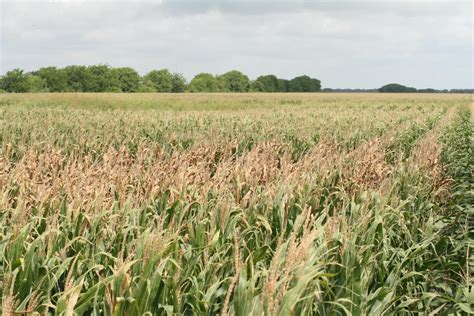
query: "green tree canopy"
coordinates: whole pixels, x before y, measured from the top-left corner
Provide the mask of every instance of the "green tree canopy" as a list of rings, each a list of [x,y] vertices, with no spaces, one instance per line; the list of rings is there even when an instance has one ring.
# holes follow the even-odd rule
[[[141,78],[137,71],[130,67],[123,67],[119,68],[113,68],[112,70],[113,74],[117,79],[119,89],[123,92],[136,92],[139,90]]]
[[[64,68],[64,71],[66,75],[67,86],[69,91],[78,92],[87,92],[92,91],[91,80],[92,82],[92,74],[88,67],[80,65],[72,65]]]
[[[261,81],[255,80],[250,82],[250,87],[249,91],[252,92],[265,92],[265,88],[263,83]]]
[[[391,83],[383,86],[378,89],[379,92],[386,93],[401,93],[406,92],[404,93],[411,92],[416,92],[417,90],[416,88],[410,87],[405,86],[400,84],[395,83]]]
[[[46,81],[42,78],[36,75],[31,74],[27,74],[26,77],[26,81],[27,91],[30,92],[49,92]]]
[[[236,70],[232,70],[221,75],[214,75],[207,73],[201,73],[196,75],[188,85],[183,74],[169,72],[169,69],[153,70],[141,77],[136,70],[130,67],[122,67],[114,68],[106,64],[98,64],[90,66],[76,65],[71,65],[64,68],[44,67],[28,74],[19,69],[13,70],[1,77],[0,90],[8,92],[46,91],[55,92],[153,92],[179,93],[187,91],[192,92],[311,92],[321,91],[321,84],[319,80],[305,75],[297,77],[291,80],[281,79],[271,74],[259,76],[256,80],[250,81],[246,75]]]
[[[289,92],[316,92],[321,90],[321,84],[319,80],[317,79],[311,78],[306,75],[302,75],[304,76],[300,76],[293,78],[290,82],[290,88]]]
[[[153,83],[149,80],[143,80],[139,86],[138,91],[138,92],[147,93],[152,93],[157,92]]]
[[[170,92],[176,93],[180,93],[185,91],[186,89],[186,80],[182,74],[177,73],[173,73],[172,76],[172,91]]]
[[[103,64],[100,64],[87,67],[90,74],[90,82],[89,80],[90,85],[89,87],[91,92],[119,92],[121,91],[120,87],[120,83],[116,73],[115,73],[110,66]]]
[[[218,92],[219,90],[219,86],[218,81],[216,77],[208,73],[201,73],[197,75],[191,80],[191,81],[188,86],[188,91],[191,92]]]
[[[28,92],[28,82],[27,77],[21,69],[16,69],[9,71],[1,78],[0,85],[0,89],[4,90],[8,92],[17,92],[19,93],[24,92]]]
[[[68,91],[68,85],[66,72],[62,69],[59,69],[55,67],[44,67],[33,73],[33,74],[37,75],[45,80],[49,91],[52,92],[61,92]]]
[[[278,78],[274,75],[265,75],[263,76],[259,76],[256,80],[256,82],[260,82],[261,83],[263,88],[262,92],[278,92],[279,90],[279,82]]]
[[[162,69],[160,70],[153,70],[148,73],[144,76],[143,81],[146,82],[151,83],[156,92],[172,92],[173,86],[173,76],[169,71],[168,69]]]
[[[250,81],[248,77],[242,73],[236,70],[232,70],[222,75],[218,76],[218,81],[222,91],[227,92],[245,92],[249,91],[250,85]]]
[[[278,79],[278,92],[290,92],[290,81],[285,79]]]

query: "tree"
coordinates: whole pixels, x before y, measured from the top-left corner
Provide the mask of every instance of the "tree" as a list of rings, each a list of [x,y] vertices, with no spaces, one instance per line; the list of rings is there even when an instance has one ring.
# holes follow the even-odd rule
[[[40,77],[46,81],[47,87],[50,92],[62,92],[67,91],[68,86],[67,79],[67,75],[63,69],[59,69],[55,67],[43,67],[37,71],[32,73]]]
[[[184,92],[186,89],[186,80],[182,74],[177,73],[173,73],[172,76],[172,91],[170,92],[179,93]]]
[[[0,84],[0,88],[8,92],[17,92],[19,93],[28,91],[28,82],[27,77],[21,69],[16,69],[7,72],[1,79]]]
[[[26,77],[26,81],[27,91],[30,92],[49,92],[46,82],[44,79],[36,75],[31,74],[27,74]]]
[[[290,81],[285,79],[278,79],[278,83],[277,87],[278,87],[277,91],[280,92],[289,92],[290,90]]]
[[[432,88],[426,88],[424,89],[417,89],[417,92],[422,93],[438,93],[439,91]]]
[[[228,92],[245,92],[249,91],[250,85],[250,81],[248,77],[240,72],[236,70],[232,70],[222,75],[218,76],[218,81],[220,86],[223,91]]]
[[[219,90],[219,86],[218,81],[216,77],[208,73],[201,73],[197,75],[191,80],[191,81],[188,86],[188,91],[191,92],[218,92]]]
[[[151,71],[143,77],[144,82],[150,82],[155,90],[157,91],[155,92],[172,92],[173,86],[173,76],[169,71],[168,69],[164,69],[160,70],[153,70]]]
[[[119,68],[112,68],[113,76],[117,78],[118,84],[119,89],[123,92],[136,92],[139,90],[141,78],[137,71],[132,68],[128,67],[123,67]]]
[[[102,64],[88,66],[88,70],[90,74],[90,92],[121,92],[120,85],[117,75],[108,65]]]
[[[265,88],[263,83],[261,81],[255,80],[256,81],[251,81],[250,86],[249,92],[265,92]]]
[[[75,92],[87,92],[92,91],[92,75],[88,67],[80,65],[73,65],[63,68],[66,75],[67,86],[68,86],[67,90]]]
[[[138,91],[138,92],[145,93],[153,93],[157,92],[154,86],[153,82],[152,82],[149,80],[143,80],[139,86]]]
[[[263,88],[262,92],[278,92],[279,90],[278,88],[279,82],[278,78],[274,75],[266,75],[262,76],[259,76],[256,80],[256,82],[260,82],[262,84]]]
[[[389,84],[385,85],[378,89],[379,92],[386,93],[404,93],[415,92],[417,91],[416,88],[410,87],[405,86],[400,84],[394,83]]]
[[[306,75],[302,75],[304,76],[300,76],[293,78],[290,82],[289,88],[289,92],[316,92],[321,90],[321,85],[319,80],[317,79],[311,78]]]
[[[246,75],[236,70],[232,70],[221,75],[217,76],[207,73],[201,73],[195,76],[188,85],[183,75],[178,73],[171,73],[168,69],[152,70],[141,78],[137,71],[130,67],[113,68],[106,64],[99,64],[90,66],[76,65],[71,65],[64,68],[44,67],[36,71],[27,74],[19,69],[12,70],[0,78],[0,90],[22,92],[28,91],[73,92],[169,92],[178,93],[186,91],[193,92],[298,92],[315,92],[321,90],[321,84],[319,80],[305,75],[297,77],[291,80],[281,79],[272,74],[259,76],[256,80],[251,82]],[[389,92],[393,90],[393,86],[404,87],[406,92],[412,92],[417,90],[395,84],[391,84],[378,89],[382,92]],[[433,92],[426,88],[425,92]]]

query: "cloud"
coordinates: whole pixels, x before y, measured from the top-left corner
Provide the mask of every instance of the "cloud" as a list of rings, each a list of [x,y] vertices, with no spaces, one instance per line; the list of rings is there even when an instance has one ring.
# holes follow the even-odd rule
[[[189,79],[199,72],[221,73],[231,69],[239,69],[253,78],[261,74],[273,73],[287,79],[304,73],[320,79],[325,87],[377,87],[388,82],[396,81],[413,86],[441,88],[472,87],[473,54],[472,49],[472,4],[468,2],[421,1],[415,2],[386,1],[372,2],[336,1],[221,1],[213,0],[199,1],[179,0],[114,2],[110,1],[62,1],[48,2],[38,1],[4,1],[1,5],[1,73],[17,67],[29,70],[48,65],[109,63],[113,66],[133,66],[142,73],[157,68],[167,68],[182,73]]]

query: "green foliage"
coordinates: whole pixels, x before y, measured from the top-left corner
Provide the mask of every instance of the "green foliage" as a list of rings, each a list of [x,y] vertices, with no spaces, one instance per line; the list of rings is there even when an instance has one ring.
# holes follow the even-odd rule
[[[446,206],[445,215],[442,221],[443,228],[442,232],[447,240],[444,244],[443,252],[447,257],[443,263],[445,267],[451,267],[445,272],[444,277],[454,281],[446,284],[449,291],[449,296],[443,299],[452,306],[451,311],[460,314],[474,314],[474,289],[472,285],[472,273],[474,266],[474,214],[474,125],[471,119],[471,111],[466,107],[461,107],[456,118],[439,140],[443,145],[443,150],[440,157],[444,167],[445,174],[453,179],[454,184],[449,189],[450,199]]]
[[[15,92],[19,93],[28,91],[28,77],[24,74],[23,70],[15,69],[7,72],[6,75],[2,76],[0,83],[0,88],[8,92]]]
[[[225,92],[248,92],[250,88],[250,81],[248,77],[240,72],[236,70],[232,70],[217,77],[219,84],[221,90]]]
[[[264,86],[262,82],[258,81],[254,80],[256,81],[251,81],[250,84],[249,92],[263,92],[264,90]]]
[[[68,87],[67,74],[63,69],[59,69],[55,67],[45,67],[38,70],[32,73],[40,77],[45,80],[49,91],[52,92],[61,92],[68,91]]]
[[[186,89],[186,80],[182,74],[177,73],[173,73],[172,76],[172,88],[171,92],[176,93],[181,93],[185,91]]]
[[[216,77],[210,74],[206,73],[202,73],[198,74],[192,79],[187,88],[189,92],[218,92],[219,90],[219,85],[218,81]]]
[[[137,92],[139,89],[141,78],[137,71],[130,67],[123,67],[119,68],[113,68],[112,71],[114,73],[114,77],[116,77],[118,81],[118,86],[122,92]]]
[[[149,80],[144,80],[140,85],[138,89],[138,92],[147,93],[152,93],[157,92],[157,91],[153,82]]]
[[[473,144],[474,126],[471,121],[471,111],[466,108],[461,108],[458,116],[455,122],[447,131],[441,140],[445,145],[445,149],[442,154],[441,158],[444,164],[447,165],[447,174],[455,179],[472,180],[474,171],[474,151]]]
[[[41,68],[27,75],[37,76],[30,78],[28,84],[26,76],[22,70],[17,69],[4,75],[0,81],[4,91],[11,92],[41,92],[45,91],[56,92],[164,92],[182,93],[186,91],[193,92],[311,92],[321,91],[320,81],[306,76],[300,76],[290,80],[280,79],[273,75],[260,76],[255,80],[251,82],[247,76],[237,70],[233,70],[221,75],[216,76],[206,73],[201,73],[195,76],[188,85],[183,75],[178,73],[171,73],[168,69],[152,70],[142,78],[132,67],[125,67],[113,68],[105,64],[98,64],[89,66],[71,65],[64,68],[48,67]]]
[[[289,84],[289,88],[288,92],[317,92],[321,90],[321,84],[319,80],[317,79],[311,78],[308,76],[304,75],[302,76],[296,77],[291,80]]]
[[[264,75],[266,76],[261,76],[256,79],[254,83],[259,83],[261,87],[261,90],[257,90],[255,91],[268,92],[276,92],[280,91],[279,86],[279,81],[277,77],[273,75]]]
[[[90,74],[90,76],[88,84],[90,92],[120,92],[120,85],[121,83],[118,77],[118,73],[114,72],[110,66],[103,64],[96,65],[88,66],[88,71]]]
[[[404,93],[417,92],[416,88],[409,87],[402,85],[394,83],[389,84],[385,85],[378,89],[379,92],[388,93]]]
[[[151,71],[143,77],[144,85],[152,86],[154,91],[159,92],[173,92],[175,93],[184,92],[186,88],[186,81],[184,77],[180,74],[176,73],[172,73],[167,69],[160,70],[155,70]],[[150,89],[144,86],[143,91],[149,90]]]
[[[150,82],[156,92],[172,92],[173,86],[173,76],[169,71],[168,69],[163,69],[161,70],[153,70],[148,73],[143,77],[143,81],[146,82]]]
[[[46,81],[42,78],[36,75],[29,74],[25,77],[27,77],[27,81],[26,83],[28,92],[49,92]]]
[[[90,70],[85,66],[80,66],[72,65],[64,68],[64,72],[66,73],[68,89],[68,91],[77,92],[87,92],[92,91],[92,74]]]
[[[278,91],[281,92],[291,92],[290,83],[290,81],[285,79],[278,79]]]

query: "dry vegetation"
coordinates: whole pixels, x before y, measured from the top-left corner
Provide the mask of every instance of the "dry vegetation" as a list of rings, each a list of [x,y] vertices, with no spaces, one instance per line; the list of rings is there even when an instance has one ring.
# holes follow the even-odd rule
[[[21,94],[0,96],[0,286],[3,313],[140,315],[145,313],[163,315],[325,315],[340,314],[369,315],[424,313],[468,313],[473,311],[474,293],[472,286],[473,184],[472,128],[470,95],[288,94],[157,95],[153,94]]]

